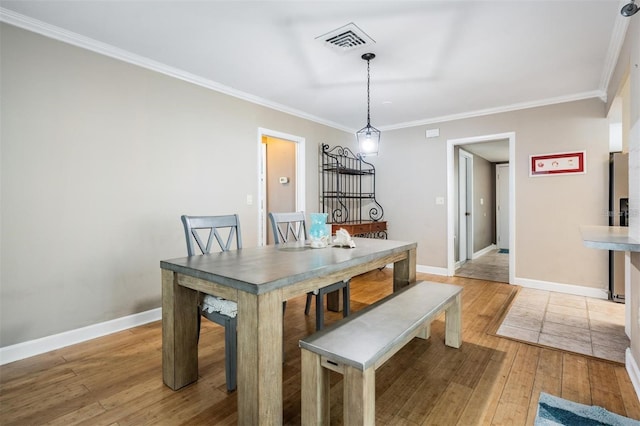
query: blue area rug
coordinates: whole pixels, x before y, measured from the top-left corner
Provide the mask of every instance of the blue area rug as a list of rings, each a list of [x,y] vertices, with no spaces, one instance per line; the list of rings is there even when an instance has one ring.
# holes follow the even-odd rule
[[[503,254],[507,254],[509,253],[509,249],[499,249],[498,253]]]
[[[538,405],[538,410],[535,422],[535,426],[559,425],[570,426],[574,425],[585,426],[607,425],[608,426],[639,426],[640,422],[635,420],[612,413],[601,407],[597,406],[590,406],[570,401],[541,392]]]

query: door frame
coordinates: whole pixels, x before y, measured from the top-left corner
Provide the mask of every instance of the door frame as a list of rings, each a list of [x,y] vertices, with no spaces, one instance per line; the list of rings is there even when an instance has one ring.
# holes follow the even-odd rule
[[[474,230],[473,219],[468,220],[468,217],[473,218],[473,159],[472,154],[460,148],[458,158],[458,211],[459,215],[458,224],[458,260],[461,264],[467,260],[473,258],[473,240]],[[462,180],[463,175],[465,179],[464,186]],[[470,216],[465,215],[466,211],[470,213]],[[462,166],[464,158],[464,169]],[[460,191],[464,187],[464,192]],[[463,209],[463,203],[465,208]]]
[[[509,176],[509,244],[510,248],[509,255],[509,283],[514,285],[515,281],[516,247],[515,245],[516,229],[516,207],[515,209],[516,189],[515,178],[516,174],[515,147],[516,136],[515,132],[508,132],[495,134],[454,139],[447,140],[447,273],[450,277],[455,275],[454,232],[455,218],[456,213],[454,204],[455,194],[454,165],[454,147],[458,145],[470,144],[502,139],[508,139],[509,143],[509,161],[510,165]]]
[[[305,193],[305,149],[306,141],[304,137],[289,134],[260,127],[258,130],[258,222],[258,246],[264,246],[266,242],[267,219],[268,220],[266,209],[266,172],[267,168],[266,147],[262,142],[264,137],[270,137],[292,142],[296,144],[295,156],[296,160],[296,188],[295,201],[296,211],[304,211],[306,206]]]

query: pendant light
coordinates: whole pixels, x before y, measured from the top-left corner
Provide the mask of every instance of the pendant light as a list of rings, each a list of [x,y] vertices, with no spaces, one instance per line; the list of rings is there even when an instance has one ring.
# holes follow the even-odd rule
[[[367,125],[356,133],[360,156],[377,155],[378,151],[381,132],[377,129],[371,126],[370,121],[370,60],[375,59],[375,54],[371,53],[366,53],[361,56],[362,59],[367,61]]]
[[[631,2],[625,5],[621,10],[621,15],[627,17],[633,16],[634,14],[638,12],[639,8],[638,5],[635,4],[635,0],[631,0]]]

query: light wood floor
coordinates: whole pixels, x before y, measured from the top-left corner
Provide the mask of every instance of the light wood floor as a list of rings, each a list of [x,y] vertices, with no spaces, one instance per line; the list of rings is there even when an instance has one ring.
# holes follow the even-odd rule
[[[443,346],[443,318],[433,322],[431,340],[414,339],[376,372],[376,416],[378,425],[472,425],[479,424],[518,425],[533,424],[539,392],[543,391],[582,403],[598,405],[625,416],[640,419],[640,403],[623,365],[522,343],[492,334],[515,288],[506,284],[473,279],[440,277],[418,274],[418,278],[463,285],[463,346],[458,350]],[[157,322],[0,367],[0,425],[191,425],[236,423],[236,393],[226,394],[224,378],[223,330],[204,320],[199,349],[199,381],[177,392],[172,391],[163,385],[161,375],[161,324]],[[314,330],[314,316],[304,317],[304,297],[289,300],[285,319],[284,418],[285,424],[300,425],[300,358],[297,340]],[[352,281],[352,308],[357,310],[391,292],[391,273],[387,270],[371,272]],[[341,377],[336,375],[332,377],[332,424],[341,424]],[[338,320],[339,314],[328,313],[327,322]]]

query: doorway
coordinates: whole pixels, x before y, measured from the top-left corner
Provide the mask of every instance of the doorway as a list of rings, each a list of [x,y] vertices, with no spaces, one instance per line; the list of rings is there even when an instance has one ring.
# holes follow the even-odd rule
[[[463,210],[458,208],[467,197],[460,194],[458,182],[460,169],[467,169],[467,160],[460,158],[458,170],[454,167],[458,156],[456,152],[462,148],[473,157],[480,157],[487,160],[487,168],[492,171],[496,171],[494,167],[489,167],[490,163],[505,162],[491,159],[482,151],[495,148],[495,143],[504,146],[506,150],[504,154],[512,166],[508,170],[508,185],[507,189],[508,201],[508,234],[506,238],[508,242],[509,253],[500,254],[509,271],[501,281],[515,283],[515,267],[516,251],[514,245],[515,233],[515,132],[447,140],[447,215],[448,219],[447,234],[447,271],[449,276],[456,275],[456,267],[462,263],[455,261],[463,258],[461,250],[465,249],[467,258],[472,260],[466,263],[482,263],[481,257],[489,258],[488,254],[498,254],[497,243],[483,243],[484,238],[480,235],[481,227],[475,230],[478,236],[475,246],[469,248],[467,235],[469,230],[460,231],[460,223],[467,223],[466,212],[471,213],[471,220],[473,224],[473,209],[464,211],[466,219],[462,219]],[[497,215],[488,211],[487,205],[495,205],[493,199],[496,195],[496,185],[492,184],[490,189],[476,191],[471,184],[471,198],[470,203],[479,210],[475,213],[484,216],[477,219],[490,222],[493,229],[496,225]],[[484,195],[483,191],[491,191],[491,197]]]
[[[258,230],[258,245],[261,246],[273,243],[272,232],[268,223],[268,212],[273,211],[281,212],[288,211],[304,211],[305,207],[304,189],[305,185],[305,138],[266,129],[260,128],[258,134],[260,165],[259,163]]]

